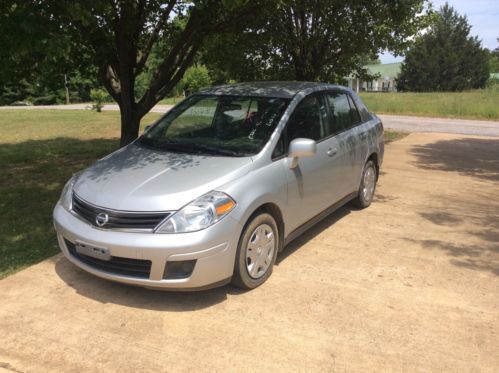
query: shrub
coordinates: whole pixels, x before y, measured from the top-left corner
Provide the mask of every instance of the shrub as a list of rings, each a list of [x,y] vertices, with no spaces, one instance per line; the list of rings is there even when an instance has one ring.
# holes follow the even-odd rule
[[[183,88],[187,95],[189,95],[198,91],[202,88],[208,87],[212,84],[212,80],[207,69],[205,65],[191,66],[185,73],[180,85]]]
[[[101,112],[105,101],[109,100],[109,96],[107,92],[105,90],[101,89],[91,89],[90,93],[90,97],[94,103],[92,107],[93,110],[94,108],[97,112]]]

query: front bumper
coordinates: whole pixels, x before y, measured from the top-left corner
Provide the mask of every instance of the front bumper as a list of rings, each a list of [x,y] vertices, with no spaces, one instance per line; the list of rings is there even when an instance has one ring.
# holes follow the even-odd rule
[[[123,232],[96,228],[65,209],[58,203],[54,209],[53,218],[59,245],[66,258],[74,264],[84,270],[101,278],[145,287],[173,289],[197,289],[209,287],[214,284],[222,283],[231,278],[233,273],[236,250],[242,227],[240,223],[228,216],[212,226],[201,231],[189,233],[173,234]],[[73,243],[80,241],[101,248],[108,249],[112,257],[146,260],[152,262],[148,278],[140,278],[130,275],[124,275],[110,272],[84,262],[74,255],[68,249],[67,241]],[[196,260],[195,266],[189,277],[177,279],[164,279],[165,267],[168,262]]]

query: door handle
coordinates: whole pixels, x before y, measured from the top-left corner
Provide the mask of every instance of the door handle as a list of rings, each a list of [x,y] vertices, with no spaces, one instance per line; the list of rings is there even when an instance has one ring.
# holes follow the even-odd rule
[[[329,148],[327,152],[327,155],[330,157],[334,157],[332,156],[336,155],[337,151],[336,149],[330,148]]]

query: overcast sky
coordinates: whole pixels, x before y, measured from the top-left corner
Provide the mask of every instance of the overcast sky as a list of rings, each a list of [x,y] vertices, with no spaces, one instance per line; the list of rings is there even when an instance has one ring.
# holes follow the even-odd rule
[[[477,35],[482,41],[482,45],[489,49],[495,49],[498,45],[496,38],[499,37],[499,0],[448,0],[448,3],[456,9],[459,14],[467,16],[468,20],[472,26],[471,32],[473,36]],[[380,55],[381,63],[386,63],[402,61],[404,57],[395,57],[388,53]],[[435,9],[438,9],[445,4],[446,0],[432,0]]]

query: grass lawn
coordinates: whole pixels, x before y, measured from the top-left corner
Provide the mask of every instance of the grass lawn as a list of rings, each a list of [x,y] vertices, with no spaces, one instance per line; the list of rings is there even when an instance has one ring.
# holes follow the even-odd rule
[[[87,166],[97,159],[118,148],[119,124],[119,113],[67,110],[1,110],[0,118],[0,167],[2,171],[0,181],[0,278],[57,253],[58,249],[52,223],[52,210],[66,181],[77,171]],[[144,125],[153,121],[161,114],[149,114],[143,121]]]
[[[368,108],[375,113],[443,117],[494,120],[499,120],[499,86],[494,88],[462,92],[430,93],[361,93],[361,97]]]
[[[59,252],[52,224],[52,209],[59,197],[60,191],[71,175],[87,166],[97,159],[117,149],[119,132],[119,113],[110,111],[98,113],[92,111],[66,110],[1,110],[0,115],[0,167],[2,171],[0,179],[0,278],[42,260]],[[161,115],[152,113],[142,121],[144,126]],[[387,140],[399,139],[398,133],[386,132]]]
[[[394,141],[399,140],[407,136],[410,133],[404,132],[397,132],[385,129],[384,132],[384,137],[385,143],[389,143]]]

